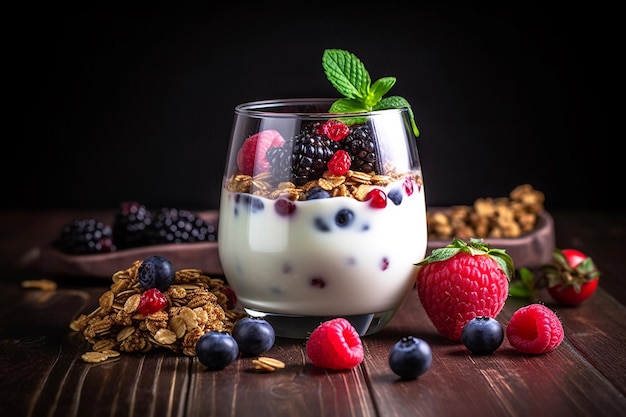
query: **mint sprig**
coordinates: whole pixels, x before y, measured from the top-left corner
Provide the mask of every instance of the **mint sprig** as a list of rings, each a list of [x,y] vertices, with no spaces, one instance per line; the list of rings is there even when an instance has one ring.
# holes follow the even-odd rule
[[[346,98],[337,99],[331,106],[330,113],[368,112],[377,110],[407,108],[411,119],[412,128],[415,136],[419,137],[419,131],[416,124],[414,114],[408,101],[402,97],[396,96],[383,97],[395,85],[396,77],[384,77],[377,80],[372,84],[371,78],[367,70],[358,57],[348,51],[337,49],[328,49],[323,52],[322,65],[329,82]]]

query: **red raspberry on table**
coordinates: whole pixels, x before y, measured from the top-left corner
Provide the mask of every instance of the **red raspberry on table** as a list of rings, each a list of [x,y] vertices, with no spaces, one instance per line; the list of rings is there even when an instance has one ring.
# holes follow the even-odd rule
[[[564,332],[561,321],[554,311],[542,304],[535,303],[521,308],[514,312],[506,328],[507,339],[513,348],[523,353],[536,354],[540,354],[549,352],[555,349],[561,343],[564,338]]]
[[[156,288],[152,288],[143,292],[140,297],[140,301],[137,309],[141,314],[145,315],[149,315],[155,313],[164,309],[167,305],[167,299],[163,293]]]
[[[278,131],[270,129],[256,133],[245,140],[238,152],[237,157],[237,164],[240,171],[246,175],[255,175],[259,173],[270,171],[270,164],[266,157],[266,153],[269,148],[275,146],[282,146],[285,141]]]
[[[308,357],[315,366],[337,370],[350,369],[356,367],[363,361],[364,355],[364,351],[360,337],[356,330],[346,318],[336,318],[322,323],[313,331],[307,340],[306,345],[306,353]]]
[[[429,256],[417,264],[420,268],[418,272],[416,284],[419,298],[428,316],[440,334],[453,341],[460,341],[464,325],[476,316],[496,317],[503,307],[508,295],[509,282],[514,270],[513,260],[503,249],[492,249],[480,239],[470,239],[469,243],[455,238],[452,243],[443,248],[434,249]]]

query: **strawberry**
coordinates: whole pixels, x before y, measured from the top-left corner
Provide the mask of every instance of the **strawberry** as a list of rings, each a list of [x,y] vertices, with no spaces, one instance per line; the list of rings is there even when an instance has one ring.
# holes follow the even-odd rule
[[[419,298],[428,316],[440,334],[453,341],[460,341],[464,325],[476,316],[496,317],[503,307],[508,295],[509,282],[515,271],[512,258],[502,249],[492,249],[480,239],[470,239],[469,243],[455,238],[450,245],[433,250],[430,255],[416,265],[420,267],[418,272],[416,284]]]
[[[266,153],[269,148],[275,146],[282,146],[285,141],[278,131],[270,129],[256,133],[245,140],[238,152],[237,157],[237,165],[241,172],[246,175],[256,175],[256,174],[269,171],[270,167],[269,161],[267,160]]]
[[[560,304],[573,306],[581,303],[587,299],[595,292],[598,285],[600,274],[592,259],[580,251],[575,249],[555,249],[553,252],[553,259],[551,263],[543,266],[542,269],[547,280],[547,290],[554,300]]]

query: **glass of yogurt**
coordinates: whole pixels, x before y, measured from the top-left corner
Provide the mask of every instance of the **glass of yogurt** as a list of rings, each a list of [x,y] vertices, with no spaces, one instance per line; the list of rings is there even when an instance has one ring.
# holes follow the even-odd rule
[[[229,152],[224,174],[219,214],[219,256],[226,280],[235,292],[241,305],[249,315],[263,317],[272,324],[278,337],[306,338],[321,322],[338,317],[347,318],[362,336],[380,331],[391,319],[414,286],[417,270],[416,264],[424,258],[427,246],[427,231],[424,186],[415,135],[411,128],[408,110],[403,108],[357,113],[328,113],[333,99],[286,99],[245,103],[236,106]]]

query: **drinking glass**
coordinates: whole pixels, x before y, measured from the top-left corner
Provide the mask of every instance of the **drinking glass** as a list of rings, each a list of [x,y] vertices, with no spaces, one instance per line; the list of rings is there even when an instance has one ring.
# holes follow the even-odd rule
[[[427,231],[424,186],[416,141],[407,108],[358,113],[328,113],[333,98],[270,100],[245,103],[236,106],[220,201],[218,250],[226,281],[235,292],[241,305],[250,316],[263,317],[272,324],[278,337],[305,338],[322,322],[337,317],[347,318],[362,337],[377,332],[389,322],[414,286],[417,272],[416,264],[424,258],[427,246]]]

